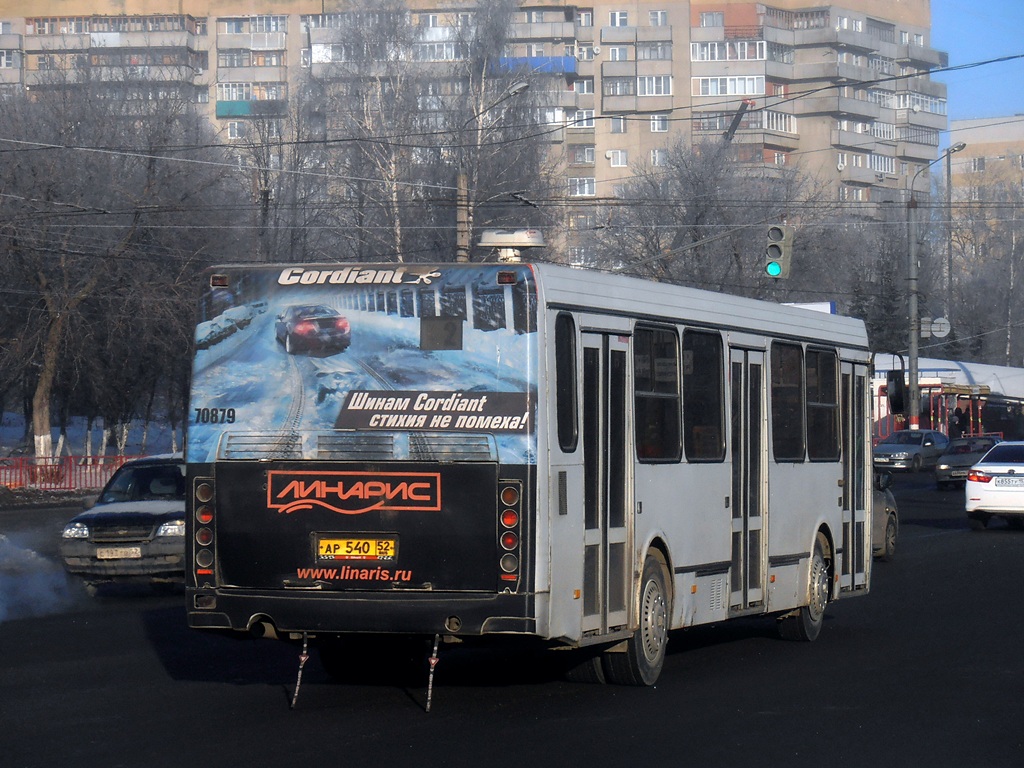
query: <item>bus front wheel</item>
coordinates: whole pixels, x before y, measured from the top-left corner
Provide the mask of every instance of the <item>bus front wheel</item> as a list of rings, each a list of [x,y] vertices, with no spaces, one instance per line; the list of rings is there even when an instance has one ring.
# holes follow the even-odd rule
[[[622,685],[649,686],[655,683],[661,672],[664,663],[668,638],[670,594],[668,590],[664,565],[658,557],[649,554],[645,560],[642,576],[639,611],[639,627],[627,641],[625,651],[607,651],[603,657],[604,672],[609,682]]]

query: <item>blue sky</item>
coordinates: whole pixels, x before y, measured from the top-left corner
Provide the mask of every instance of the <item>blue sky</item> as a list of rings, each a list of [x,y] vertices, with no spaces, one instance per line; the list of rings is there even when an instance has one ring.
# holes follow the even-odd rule
[[[1024,0],[931,0],[932,18],[932,47],[949,53],[949,66],[954,67],[1009,56],[1024,54]],[[944,82],[948,85],[948,111],[950,120],[999,117],[1024,113],[1024,58],[1018,60],[934,75],[934,79]]]

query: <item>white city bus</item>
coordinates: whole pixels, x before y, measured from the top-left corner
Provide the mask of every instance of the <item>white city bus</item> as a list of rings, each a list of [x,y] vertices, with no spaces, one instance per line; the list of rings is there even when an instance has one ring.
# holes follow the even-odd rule
[[[784,636],[814,640],[829,600],[868,592],[870,579],[869,355],[864,325],[858,320],[710,292],[546,264],[335,265],[222,266],[207,273],[194,361],[187,452],[190,492],[187,599],[189,625],[321,642],[398,635],[462,640],[520,636],[561,648],[583,648],[577,674],[618,683],[652,685],[662,669],[669,630],[754,615],[775,616]]]

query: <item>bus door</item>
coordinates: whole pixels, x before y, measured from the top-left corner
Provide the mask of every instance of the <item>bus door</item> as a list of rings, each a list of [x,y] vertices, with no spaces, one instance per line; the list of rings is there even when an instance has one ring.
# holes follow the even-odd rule
[[[629,506],[632,496],[628,486],[632,465],[632,445],[627,420],[628,409],[627,388],[629,361],[629,337],[625,335],[583,332],[582,337],[583,377],[584,523],[584,596],[582,629],[586,633],[603,633],[628,623],[628,586],[631,572],[629,550]]]
[[[863,428],[865,422],[868,386],[867,366],[841,363],[843,467],[842,504],[843,524],[843,559],[840,589],[844,591],[866,586],[868,558],[865,537],[868,533],[867,510],[868,495],[873,492],[873,477],[868,475],[867,451],[868,447]]]
[[[732,492],[731,496],[732,528],[731,585],[730,611],[734,613],[753,611],[763,607],[766,575],[766,514],[765,471],[767,464],[767,442],[765,430],[764,397],[765,384],[764,371],[765,353],[761,351],[733,348],[730,350],[732,465]]]

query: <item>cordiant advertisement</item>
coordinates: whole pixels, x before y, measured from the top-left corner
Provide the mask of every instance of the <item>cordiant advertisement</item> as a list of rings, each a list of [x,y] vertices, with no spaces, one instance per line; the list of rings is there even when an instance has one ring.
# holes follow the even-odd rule
[[[197,326],[187,453],[189,462],[207,462],[224,455],[234,436],[268,447],[272,458],[317,459],[317,439],[325,433],[369,434],[390,433],[486,434],[501,463],[533,464],[536,456],[536,289],[531,270],[527,266],[379,265],[234,267],[210,270],[211,286],[201,301],[201,321]],[[274,446],[289,445],[284,455],[273,456]]]

